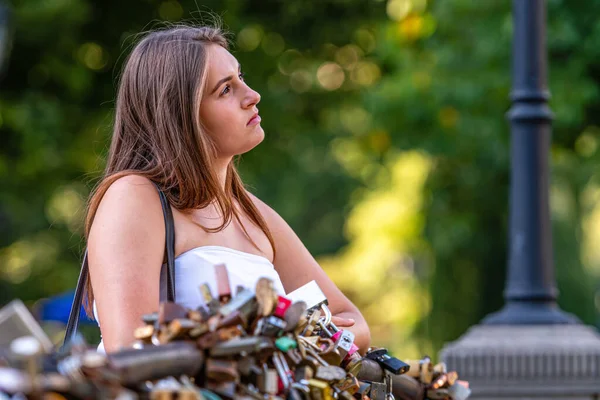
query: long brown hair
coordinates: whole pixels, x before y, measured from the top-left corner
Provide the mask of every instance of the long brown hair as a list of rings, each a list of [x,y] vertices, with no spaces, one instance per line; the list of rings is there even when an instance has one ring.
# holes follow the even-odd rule
[[[228,165],[225,188],[221,187],[213,165],[216,157],[216,148],[209,136],[204,133],[199,112],[207,74],[207,45],[218,45],[228,49],[228,43],[223,31],[216,27],[176,26],[148,33],[133,49],[126,61],[121,74],[116,101],[116,111],[113,134],[104,175],[90,196],[85,224],[85,235],[87,240],[99,204],[110,185],[118,179],[129,174],[144,176],[157,184],[165,194],[171,206],[179,210],[201,209],[214,202],[224,217],[222,225],[215,228],[202,227],[208,232],[222,231],[233,218],[241,220],[233,201],[238,202],[242,211],[265,233],[274,250],[273,238],[264,219],[248,195],[233,162]],[[88,315],[92,315],[91,306],[94,298],[91,283],[87,280],[85,308]]]

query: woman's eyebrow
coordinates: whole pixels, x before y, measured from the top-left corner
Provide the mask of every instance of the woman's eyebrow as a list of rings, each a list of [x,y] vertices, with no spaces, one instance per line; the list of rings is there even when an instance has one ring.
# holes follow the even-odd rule
[[[211,92],[210,94],[212,94],[217,91],[218,88],[224,83],[233,79],[233,75],[229,75],[231,76],[228,76],[219,80],[214,88]],[[238,72],[241,72],[241,64],[238,63]]]

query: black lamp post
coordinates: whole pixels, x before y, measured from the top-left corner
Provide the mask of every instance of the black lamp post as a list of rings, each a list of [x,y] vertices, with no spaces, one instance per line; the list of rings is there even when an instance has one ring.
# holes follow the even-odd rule
[[[483,324],[521,325],[526,324],[559,324],[578,323],[577,318],[559,309],[556,302],[558,292],[555,284],[549,204],[549,164],[548,159],[550,147],[552,113],[547,103],[550,97],[547,85],[546,18],[546,0],[513,0],[514,37],[513,42],[513,86],[511,94],[512,106],[508,114],[511,126],[511,157],[510,219],[509,258],[508,273],[505,294],[506,305],[503,309],[485,318]]]
[[[6,66],[11,47],[11,37],[10,14],[10,10],[7,5],[6,6],[2,0],[0,0],[0,78],[2,77],[4,70]]]

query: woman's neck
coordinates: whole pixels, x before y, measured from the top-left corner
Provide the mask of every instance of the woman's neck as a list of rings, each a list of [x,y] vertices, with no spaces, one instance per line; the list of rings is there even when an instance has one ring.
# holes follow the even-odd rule
[[[218,179],[220,187],[225,191],[226,184],[227,178],[227,173],[229,165],[233,159],[229,158],[223,160],[219,159],[214,163],[215,167],[216,175]]]

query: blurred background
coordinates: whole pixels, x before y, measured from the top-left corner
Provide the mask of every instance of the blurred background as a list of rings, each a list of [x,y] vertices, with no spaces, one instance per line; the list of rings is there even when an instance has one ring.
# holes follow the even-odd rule
[[[0,306],[18,297],[32,308],[58,343],[78,275],[83,248],[82,229],[87,196],[101,174],[111,134],[116,83],[121,65],[140,32],[159,26],[164,21],[210,23],[215,12],[233,35],[233,53],[243,65],[247,82],[263,96],[259,106],[266,135],[264,143],[241,159],[240,170],[251,190],[283,216],[336,283],[362,311],[370,325],[374,344],[390,348],[398,357],[415,358],[427,353],[434,356],[445,342],[453,340],[487,314],[501,308],[506,269],[509,172],[509,127],[504,114],[509,108],[512,26],[510,1],[502,0],[204,0],[0,0],[0,56],[5,60],[0,83]],[[551,200],[554,252],[560,306],[588,324],[600,327],[600,179],[598,143],[600,136],[600,1],[548,0],[548,25],[551,107],[555,114],[551,155]]]

